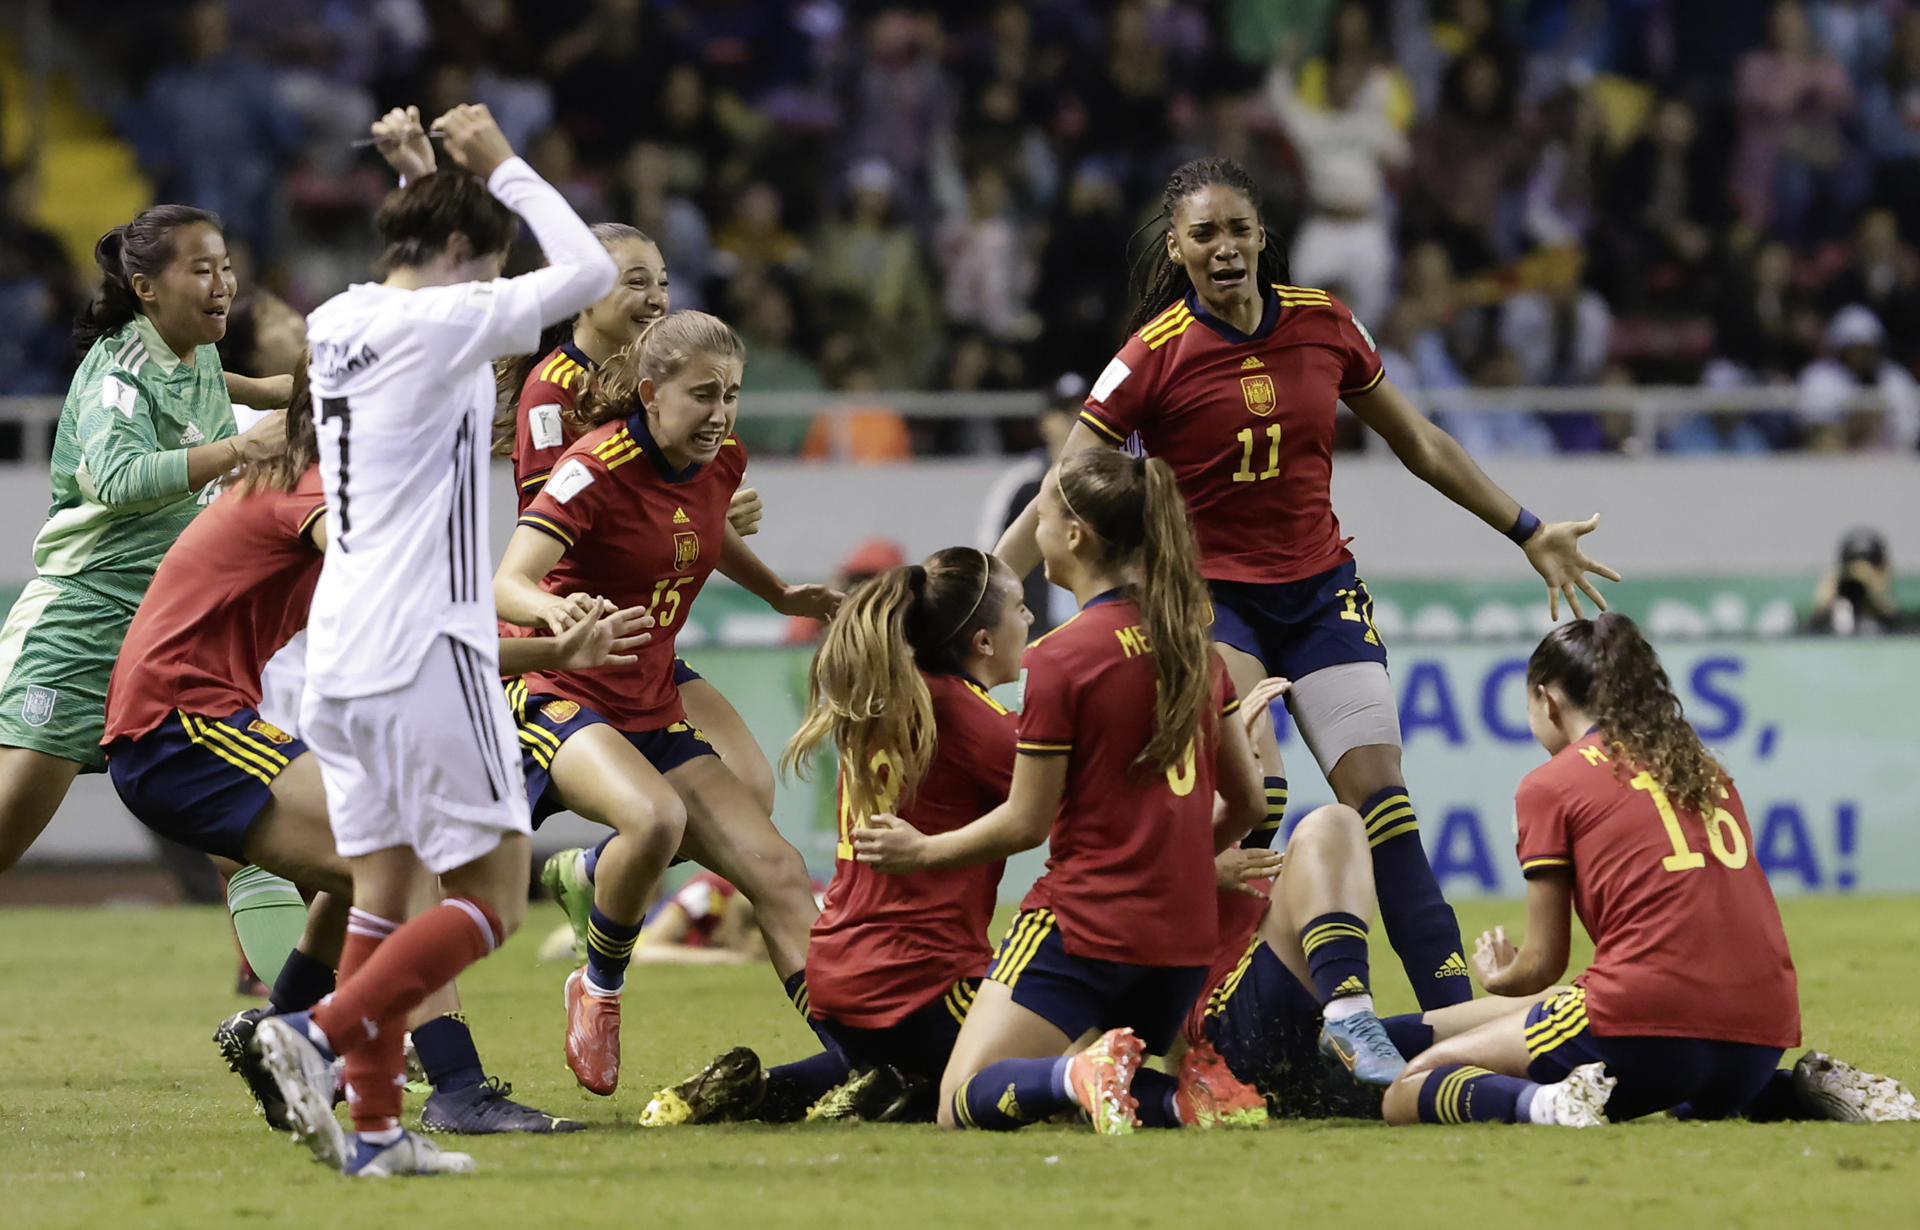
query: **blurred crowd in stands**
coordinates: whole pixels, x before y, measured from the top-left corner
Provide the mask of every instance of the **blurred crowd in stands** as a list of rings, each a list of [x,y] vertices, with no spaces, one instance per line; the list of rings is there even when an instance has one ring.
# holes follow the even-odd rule
[[[1263,186],[1270,239],[1291,253],[1292,280],[1340,294],[1377,336],[1393,379],[1409,391],[1644,384],[1781,387],[1779,413],[1676,417],[1646,440],[1625,416],[1454,413],[1447,423],[1476,452],[1912,450],[1920,440],[1920,258],[1920,7],[1897,0],[1015,0],[883,4],[841,0],[210,0],[194,4],[65,0],[54,8],[61,55],[86,63],[100,108],[134,150],[158,197],[219,209],[254,278],[303,310],[364,273],[385,168],[349,144],[385,106],[417,101],[427,115],[469,98],[489,105],[514,144],[590,218],[629,221],[660,241],[677,305],[723,312],[749,340],[748,392],[838,390],[860,406],[877,390],[1049,388],[1061,372],[1097,373],[1118,345],[1132,262],[1155,259],[1160,187],[1175,164],[1206,152],[1238,158]],[[63,332],[87,272],[33,223],[34,177],[17,167],[8,179],[0,274],[0,393],[60,393],[68,371]],[[1024,445],[956,422],[833,433],[801,419],[752,424],[761,451],[873,455]],[[1858,411],[1859,390],[1877,390],[1882,409]]]

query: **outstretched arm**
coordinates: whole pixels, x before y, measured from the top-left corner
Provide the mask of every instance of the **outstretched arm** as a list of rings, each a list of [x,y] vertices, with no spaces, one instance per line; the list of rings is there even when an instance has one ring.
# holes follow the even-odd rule
[[[851,833],[857,859],[885,873],[902,874],[937,867],[964,867],[995,861],[1034,847],[1045,840],[1058,810],[1066,782],[1069,757],[1064,755],[1022,755],[1016,759],[1008,800],[980,818],[960,828],[935,835],[925,835],[897,816],[879,814]]]
[[[1586,576],[1590,573],[1618,582],[1619,573],[1585,555],[1577,540],[1599,526],[1598,513],[1584,522],[1542,523],[1488,477],[1456,439],[1428,420],[1390,381],[1382,379],[1372,390],[1347,397],[1346,402],[1360,419],[1385,439],[1403,465],[1446,497],[1518,543],[1548,586],[1551,615],[1557,620],[1562,596],[1575,616],[1583,615],[1577,594],[1584,593],[1602,610],[1608,609],[1604,599]]]
[[[1037,524],[1037,495],[1004,531],[992,552],[1022,578],[1027,577],[1042,560],[1035,537]],[[1112,446],[1083,422],[1076,422],[1062,448],[1060,460],[1094,447]]]
[[[844,598],[844,594],[825,585],[788,585],[745,543],[730,514],[718,567],[722,574],[758,597],[778,613],[785,615],[801,615],[824,621],[830,620]]]

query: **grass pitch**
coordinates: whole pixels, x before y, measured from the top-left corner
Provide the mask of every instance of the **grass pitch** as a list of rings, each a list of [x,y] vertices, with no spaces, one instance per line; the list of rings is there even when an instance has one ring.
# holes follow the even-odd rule
[[[313,1166],[304,1151],[266,1131],[208,1039],[214,1023],[231,1009],[232,948],[217,910],[0,910],[0,1226],[10,1227],[386,1227],[745,1226],[845,1227],[1452,1226],[1793,1227],[1914,1224],[1920,1196],[1920,1125],[1711,1125],[1650,1122],[1582,1133],[1503,1126],[1388,1130],[1375,1123],[1274,1124],[1259,1132],[1145,1133],[1123,1141],[1045,1125],[1005,1136],[896,1126],[721,1127],[642,1131],[633,1121],[651,1091],[732,1044],[753,1044],[770,1063],[802,1056],[811,1041],[766,968],[636,969],[628,991],[622,1091],[606,1101],[576,1090],[562,1060],[561,966],[535,966],[532,951],[558,912],[537,905],[526,931],[464,981],[468,1013],[487,1065],[534,1105],[590,1121],[592,1131],[558,1138],[485,1138],[467,1144],[483,1168],[476,1176],[355,1184]],[[1800,974],[1806,1041],[1872,1069],[1920,1079],[1920,898],[1822,898],[1782,904]],[[1520,917],[1516,904],[1462,907],[1466,934]],[[1375,962],[1384,1008],[1411,1003],[1390,957]]]

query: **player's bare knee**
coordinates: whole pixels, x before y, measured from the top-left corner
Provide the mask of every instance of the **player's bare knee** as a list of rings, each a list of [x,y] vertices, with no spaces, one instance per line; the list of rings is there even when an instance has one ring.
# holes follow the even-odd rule
[[[1404,1074],[1389,1087],[1383,1099],[1382,1116],[1385,1122],[1394,1127],[1418,1123],[1418,1098],[1420,1090],[1426,1079],[1426,1072]]]
[[[1315,809],[1297,822],[1288,840],[1288,850],[1358,845],[1363,848],[1367,845],[1364,821],[1354,808],[1341,804],[1330,804]]]

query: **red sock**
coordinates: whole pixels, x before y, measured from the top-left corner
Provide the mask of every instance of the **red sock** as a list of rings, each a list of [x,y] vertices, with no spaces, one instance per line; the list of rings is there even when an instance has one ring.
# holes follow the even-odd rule
[[[404,1079],[403,1020],[379,1020],[368,1041],[345,1055],[346,1097],[356,1131],[380,1132],[397,1125],[401,1109],[401,1083]],[[337,979],[343,983],[365,966],[400,925],[354,908],[351,912]],[[316,1016],[324,1011],[331,995],[313,1010]]]
[[[449,898],[397,928],[350,977],[344,960],[338,989],[312,1012],[312,1020],[325,1034],[336,1055],[348,1056],[378,1034],[393,1033],[396,1055],[400,1044],[397,1028],[388,1030],[381,1023],[399,1020],[435,990],[453,980],[464,969],[493,950],[504,937],[498,919],[486,905],[468,898]],[[350,924],[349,945],[356,939]]]

